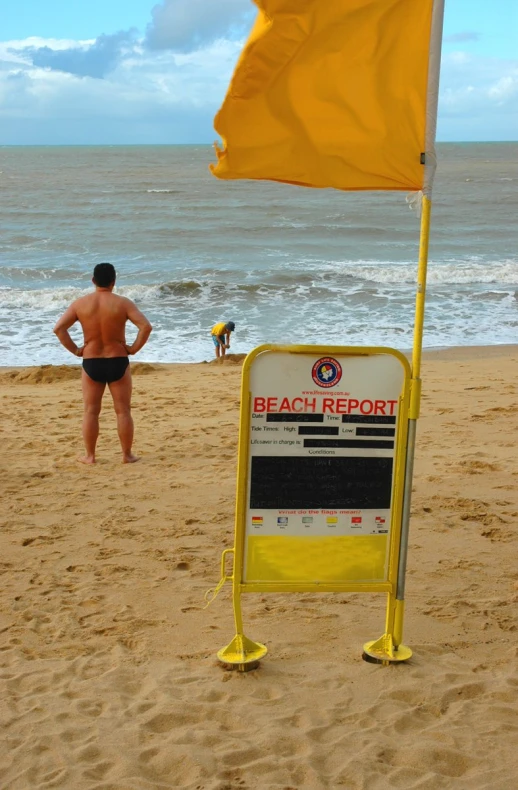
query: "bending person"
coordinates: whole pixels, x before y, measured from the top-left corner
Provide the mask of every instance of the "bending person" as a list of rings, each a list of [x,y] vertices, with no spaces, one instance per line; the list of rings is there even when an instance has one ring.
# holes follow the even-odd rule
[[[225,356],[226,350],[230,348],[230,335],[235,329],[235,323],[231,321],[229,322],[220,322],[213,326],[211,331],[211,335],[215,350],[216,357]]]

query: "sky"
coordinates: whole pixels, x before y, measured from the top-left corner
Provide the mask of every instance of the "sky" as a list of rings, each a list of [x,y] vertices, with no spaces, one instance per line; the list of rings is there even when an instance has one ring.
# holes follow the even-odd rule
[[[216,136],[211,122],[225,95],[231,74],[257,9],[250,0],[51,0],[6,0],[1,16],[0,37],[0,145],[129,144],[212,143]],[[518,0],[446,0],[437,135],[438,141],[505,141],[518,139]]]

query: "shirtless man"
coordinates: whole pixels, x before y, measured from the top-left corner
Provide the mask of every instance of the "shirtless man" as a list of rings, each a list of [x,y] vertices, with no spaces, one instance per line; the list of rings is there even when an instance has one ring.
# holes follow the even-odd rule
[[[96,291],[74,301],[59,320],[53,330],[64,347],[73,354],[83,358],[82,385],[84,409],[82,429],[86,455],[78,460],[86,464],[94,464],[96,444],[99,432],[99,415],[106,384],[108,384],[117,418],[117,428],[122,450],[124,464],[140,460],[132,454],[134,428],[131,412],[131,400],[132,382],[128,356],[137,353],[147,341],[152,329],[151,324],[131,300],[112,293],[117,275],[111,263],[100,263],[94,269],[92,281]],[[78,320],[81,325],[84,337],[84,345],[78,348],[67,331]],[[125,326],[128,319],[139,329],[134,343],[128,346],[125,340]]]

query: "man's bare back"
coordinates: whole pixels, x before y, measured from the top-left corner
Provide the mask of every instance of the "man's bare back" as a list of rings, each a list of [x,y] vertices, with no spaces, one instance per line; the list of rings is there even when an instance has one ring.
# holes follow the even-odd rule
[[[124,462],[131,463],[139,460],[131,452],[133,437],[133,421],[131,415],[131,374],[128,357],[138,352],[146,342],[152,329],[151,324],[131,300],[112,293],[115,282],[115,270],[111,264],[100,264],[95,267],[93,281],[96,290],[72,303],[54,327],[54,332],[65,348],[75,355],[83,358],[82,382],[84,405],[83,432],[86,454],[80,461],[89,464],[95,463],[95,449],[99,431],[99,416],[105,385],[109,386],[117,416],[117,424]],[[85,343],[79,348],[71,338],[68,331],[77,320],[82,326]],[[125,337],[125,327],[128,320],[138,328],[138,334],[134,342],[128,347]]]
[[[137,323],[139,311],[131,301],[109,291],[97,290],[95,292],[79,299],[73,304],[78,320],[82,326],[84,337],[83,358],[95,358],[125,356],[128,352],[125,336],[125,328],[127,320],[135,319],[132,323]]]

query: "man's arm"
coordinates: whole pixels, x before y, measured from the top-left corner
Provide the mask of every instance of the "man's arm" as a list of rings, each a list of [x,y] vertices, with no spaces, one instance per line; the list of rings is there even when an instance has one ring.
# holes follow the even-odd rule
[[[144,346],[147,341],[152,330],[152,325],[140,310],[136,306],[134,303],[127,299],[127,317],[138,329],[138,333],[136,339],[130,346],[126,346],[129,355],[134,355]]]
[[[68,331],[73,324],[78,320],[75,303],[75,301],[65,312],[56,324],[53,330],[61,343],[67,350],[76,356],[82,356],[83,347],[79,348],[71,338]]]

